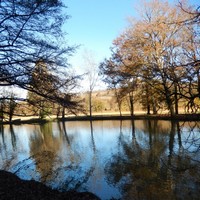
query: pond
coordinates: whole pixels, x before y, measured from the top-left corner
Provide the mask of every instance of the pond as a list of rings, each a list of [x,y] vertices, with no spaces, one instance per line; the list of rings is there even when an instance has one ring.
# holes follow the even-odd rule
[[[42,124],[8,125],[1,126],[0,131],[0,168],[14,173],[22,179],[39,181],[52,188],[62,191],[72,190],[92,192],[102,199],[199,199],[200,193],[200,122],[176,122],[160,120],[134,120],[136,121],[127,120],[122,121],[114,120],[104,121],[97,121],[51,122]]]

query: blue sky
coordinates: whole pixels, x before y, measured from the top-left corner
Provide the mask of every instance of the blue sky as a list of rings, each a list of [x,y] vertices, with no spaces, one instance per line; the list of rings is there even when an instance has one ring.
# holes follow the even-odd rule
[[[87,50],[92,51],[97,62],[102,60],[110,55],[110,49],[109,49],[112,45],[112,41],[116,38],[125,27],[127,22],[126,17],[134,14],[134,2],[136,1],[130,0],[68,0],[66,4],[68,8],[67,10],[69,15],[72,15],[65,26],[68,36],[67,36],[69,44],[80,44],[81,46],[77,51],[77,53],[71,61],[73,65],[81,65],[81,58],[84,51]]]
[[[100,62],[106,57],[108,58],[110,55],[110,49],[109,49],[112,45],[112,41],[124,30],[127,25],[127,16],[136,16],[135,8],[140,1],[134,0],[70,0],[66,1],[67,11],[71,18],[66,22],[65,29],[68,34],[67,38],[69,44],[74,44],[81,45],[77,52],[70,61],[72,66],[81,68],[83,63],[82,58],[84,50],[92,51],[95,58],[96,62]],[[199,0],[190,0],[190,2],[200,4]],[[176,0],[171,2],[177,2]]]

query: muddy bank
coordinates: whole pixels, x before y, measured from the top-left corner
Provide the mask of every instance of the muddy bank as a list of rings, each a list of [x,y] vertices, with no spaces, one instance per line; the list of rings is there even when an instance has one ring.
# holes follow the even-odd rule
[[[53,190],[47,187],[41,183],[34,181],[25,181],[20,179],[12,173],[1,170],[0,171],[0,199],[3,200],[55,200],[96,200],[100,199],[91,193],[87,192],[80,193],[76,192],[62,192],[64,193],[54,190]]]

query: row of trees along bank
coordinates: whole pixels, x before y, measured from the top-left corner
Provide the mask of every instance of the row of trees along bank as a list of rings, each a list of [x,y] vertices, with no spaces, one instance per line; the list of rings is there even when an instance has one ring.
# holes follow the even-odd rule
[[[137,19],[133,18],[129,19],[129,25],[125,31],[118,37],[114,40],[112,48],[112,56],[100,64],[99,69],[104,81],[108,84],[109,88],[115,89],[116,93],[116,98],[121,111],[121,103],[123,98],[128,96],[131,107],[131,115],[134,115],[134,104],[137,99],[143,104],[148,114],[152,113],[156,114],[161,104],[164,104],[172,116],[179,113],[179,101],[185,101],[185,112],[196,113],[200,111],[200,38],[200,7],[194,8],[184,3],[177,3],[177,5],[170,4],[166,1],[153,0],[147,1],[141,6],[140,15]]]

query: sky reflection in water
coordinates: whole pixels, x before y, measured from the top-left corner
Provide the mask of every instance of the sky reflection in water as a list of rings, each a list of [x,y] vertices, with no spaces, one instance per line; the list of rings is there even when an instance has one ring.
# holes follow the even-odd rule
[[[190,122],[152,121],[143,120],[131,121],[109,121],[48,123],[40,125],[3,126],[0,130],[0,168],[15,173],[20,177],[28,180],[33,179],[42,182],[51,187],[64,191],[68,190],[87,191],[93,192],[102,199],[109,199],[113,198],[118,199],[155,199],[173,199],[177,198],[184,199],[189,198],[198,199],[200,192],[200,169],[199,165],[200,159],[200,123]]]

